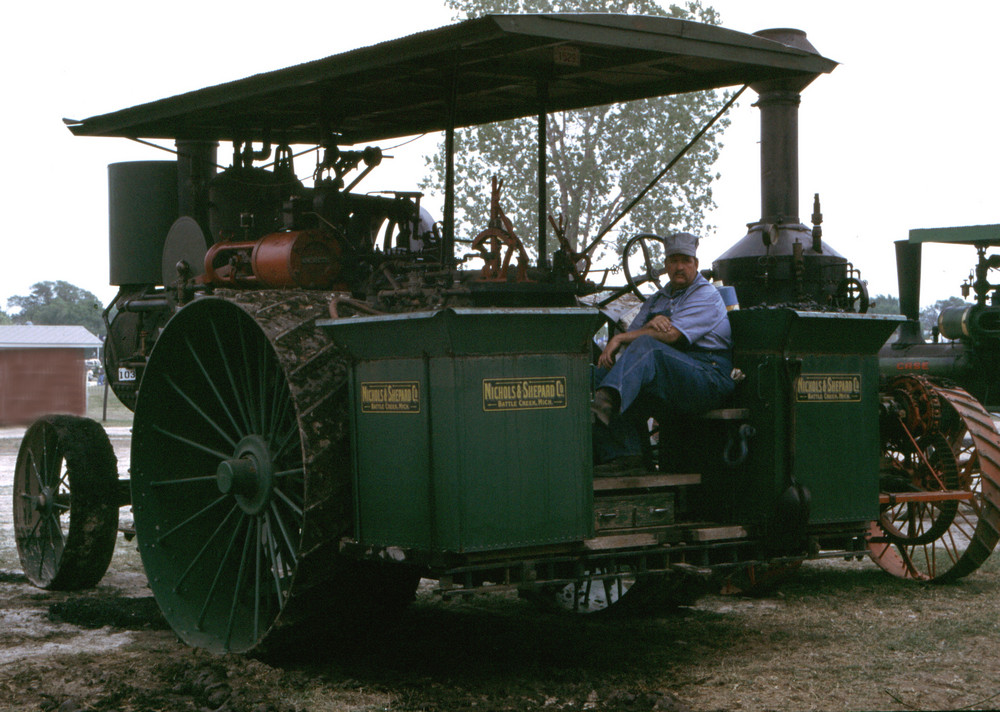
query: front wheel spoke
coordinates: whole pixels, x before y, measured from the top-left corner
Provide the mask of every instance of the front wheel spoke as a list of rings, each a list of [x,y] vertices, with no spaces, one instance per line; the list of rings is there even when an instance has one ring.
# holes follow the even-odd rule
[[[261,375],[258,381],[258,393],[259,421],[263,432],[267,432],[268,428],[267,415],[268,406],[266,397],[267,387],[267,381],[269,370],[267,362],[267,354],[262,348],[258,352],[258,366]]]
[[[211,325],[216,344],[218,348],[222,364],[227,376],[232,391],[234,395],[235,402],[243,423],[243,434],[248,433],[252,431],[252,425],[246,411],[245,405],[240,397],[240,393],[235,380],[232,369],[215,322],[213,319]]]
[[[236,441],[211,417],[189,396],[179,387],[169,375],[165,375],[165,380],[184,401],[211,427],[234,449],[237,447]],[[223,405],[232,425],[239,433],[239,427],[223,403]]]
[[[150,482],[150,487],[160,487],[172,485],[196,483],[199,482],[215,482],[218,478],[214,475],[209,475],[207,476],[200,476],[168,480],[162,480]]]
[[[256,419],[257,409],[250,400],[254,392],[249,368],[242,369],[243,377],[243,388],[248,400],[246,404],[251,424],[255,432],[262,432],[262,424]],[[243,359],[243,363],[249,365],[251,362],[248,351],[242,323],[238,321],[237,328]]]
[[[244,435],[248,430],[241,430],[239,425],[236,422],[224,398],[218,389],[212,376],[201,360],[189,338],[185,338],[186,345],[199,370],[212,391],[223,410],[226,414],[237,433]],[[236,394],[237,403],[239,404],[239,396]],[[167,380],[169,383],[169,376]]]
[[[271,394],[271,398],[272,406],[269,425],[271,430],[278,424],[284,422],[288,411],[288,406],[291,400],[283,374],[279,371],[276,375],[274,385]]]
[[[231,455],[219,451],[180,435],[171,432],[153,423],[153,429],[158,432],[170,438],[211,455],[220,460],[226,460],[230,459]]]
[[[262,539],[266,522],[266,512],[263,517],[257,517],[257,533],[255,537],[254,587],[253,637],[255,641],[259,639],[260,631],[260,619],[262,559]]]
[[[32,539],[36,539],[40,538],[40,533],[39,529],[43,523],[44,517],[38,517],[30,530],[26,536]]]
[[[271,578],[274,582],[274,590],[278,600],[278,611],[285,607],[285,592],[282,582],[282,578],[287,567],[283,562],[277,540],[274,537],[274,529],[270,524],[270,520],[268,517],[267,547],[271,557]]]
[[[29,475],[28,480],[34,479],[39,489],[43,488],[44,486],[34,450],[29,448],[27,455],[27,467],[30,474]]]
[[[283,502],[300,518],[303,516],[303,509],[279,488],[275,488],[274,491]]]
[[[274,460],[279,461],[288,453],[287,448],[296,441],[294,439],[298,432],[298,424],[293,421],[290,428],[287,433],[279,438],[275,439],[273,447],[275,454]]]
[[[39,579],[43,579],[45,561],[48,552],[48,548],[45,544],[47,540],[44,536],[40,536],[37,540],[39,553],[39,558],[37,576]]]
[[[277,524],[282,536],[287,551],[294,566],[297,562],[295,546],[283,519],[274,502],[271,502],[271,512]]]
[[[55,534],[57,534],[60,543],[64,548],[65,544],[65,536],[62,530],[61,524],[58,515],[52,514],[50,516],[50,525],[53,529]],[[55,537],[53,537],[53,545],[55,542]]]
[[[280,609],[283,603],[283,593],[280,575],[279,574],[279,564],[280,555],[278,549],[277,542],[274,537],[270,513],[265,512],[265,520],[267,524],[267,539],[268,551],[270,559],[270,568],[275,588],[276,598]]]
[[[216,590],[226,568],[226,564],[232,552],[237,537],[241,529],[246,518],[246,514],[241,512],[240,518],[237,523],[230,538],[227,546],[220,561],[218,568],[204,602],[196,623],[198,629],[203,630],[204,622],[209,607],[215,595]]]
[[[221,502],[225,501],[228,495],[220,495],[219,497],[194,514],[185,519],[157,538],[156,543],[160,543],[165,539],[174,533],[192,522],[199,517],[205,514]],[[234,509],[237,507],[234,504]]]
[[[278,478],[286,477],[291,476],[299,476],[304,475],[304,467],[301,467],[292,469],[280,471],[273,474],[273,477]]]
[[[223,530],[227,523],[235,513],[239,511],[238,505],[234,505],[222,520],[213,532],[204,543],[201,548],[192,559],[186,568],[174,583],[173,589],[175,593],[178,593],[181,586],[191,572],[211,546],[217,535]],[[210,507],[225,498],[223,497],[213,503]],[[198,516],[199,512],[188,520]]]
[[[251,542],[255,535],[257,527],[259,523],[256,518],[251,518],[247,527],[247,532],[244,538],[243,547],[233,593],[231,606],[226,630],[224,647],[228,650],[230,646],[233,628],[239,603],[240,594],[243,584],[247,566],[247,559],[249,554]]]

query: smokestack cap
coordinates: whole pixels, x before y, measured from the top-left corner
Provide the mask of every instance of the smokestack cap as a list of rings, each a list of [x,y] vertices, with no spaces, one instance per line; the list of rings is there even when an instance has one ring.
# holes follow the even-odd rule
[[[808,40],[805,32],[801,30],[790,28],[774,28],[757,31],[754,35],[798,49],[819,55],[819,53]]]
[[[775,28],[756,31],[753,35],[819,56],[819,51],[808,41],[805,31],[791,28]],[[800,92],[814,80],[818,75],[812,74],[794,78],[757,82],[750,86],[759,94],[769,91],[787,91]]]

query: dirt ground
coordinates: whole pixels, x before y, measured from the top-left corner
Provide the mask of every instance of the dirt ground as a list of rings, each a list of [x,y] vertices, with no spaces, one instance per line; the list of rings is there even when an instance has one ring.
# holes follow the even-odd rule
[[[120,538],[110,570],[96,589],[78,593],[52,593],[33,588],[21,574],[13,541],[11,517],[12,474],[19,434],[0,430],[0,710],[208,710],[240,712],[419,710],[607,710],[644,712],[652,710],[813,710],[990,709],[1000,707],[1000,571],[995,556],[981,570],[955,586],[921,586],[892,579],[867,561],[808,563],[776,593],[759,599],[707,596],[696,605],[659,618],[579,618],[540,612],[515,596],[495,595],[464,601],[441,601],[425,583],[415,604],[393,625],[327,641],[288,660],[264,662],[238,656],[216,656],[185,647],[168,629],[148,589],[134,544]],[[112,435],[123,475],[128,451],[127,428]]]

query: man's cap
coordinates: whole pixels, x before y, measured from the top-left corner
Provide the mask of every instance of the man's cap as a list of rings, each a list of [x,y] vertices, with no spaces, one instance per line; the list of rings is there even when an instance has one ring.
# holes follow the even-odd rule
[[[667,236],[664,240],[666,251],[666,255],[681,254],[696,257],[696,252],[699,240],[697,236],[687,232],[678,232]]]

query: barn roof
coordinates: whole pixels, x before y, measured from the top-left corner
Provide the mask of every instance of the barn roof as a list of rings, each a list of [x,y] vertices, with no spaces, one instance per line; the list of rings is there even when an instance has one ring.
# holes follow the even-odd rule
[[[57,348],[76,348],[85,349],[101,347],[103,343],[101,339],[82,326],[72,325],[6,325],[0,327],[0,349]]]
[[[75,135],[147,138],[258,141],[295,144],[320,144],[332,134],[340,135],[340,144],[360,143],[443,130],[563,110],[790,77],[807,77],[832,71],[837,63],[817,54],[760,37],[715,26],[659,16],[559,13],[518,15],[491,15],[270,72],[82,120],[64,120]]]

